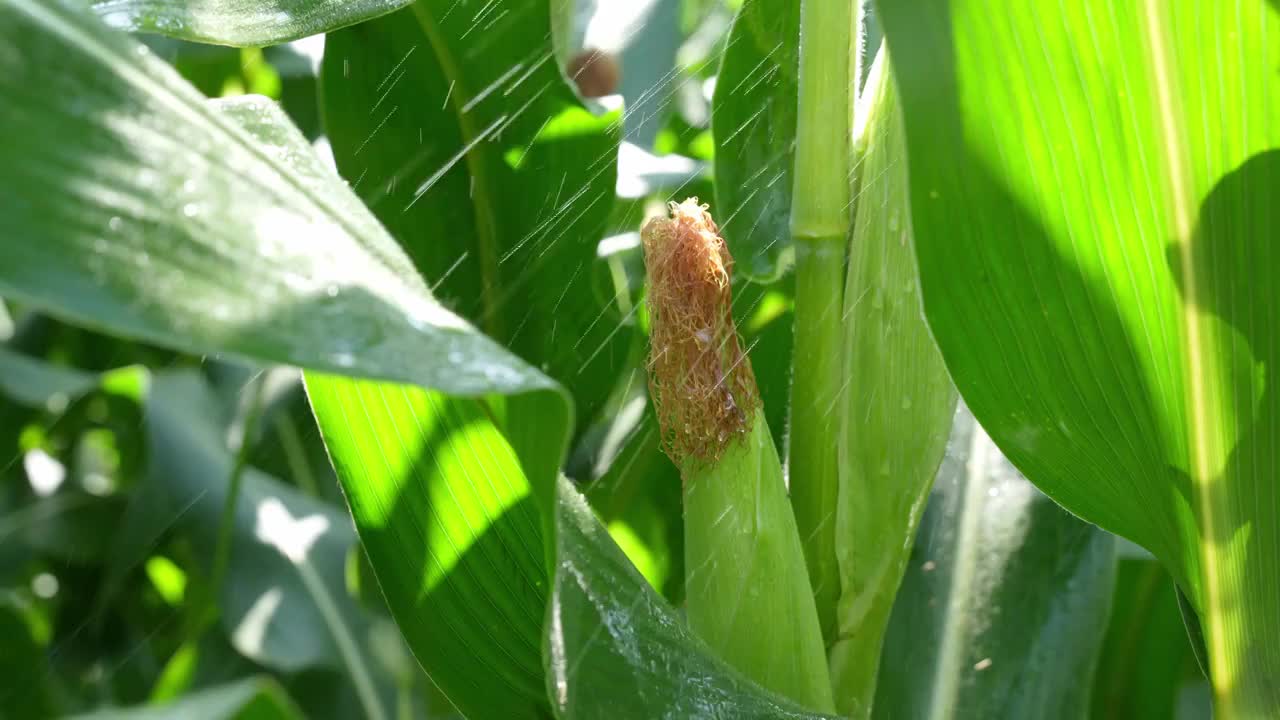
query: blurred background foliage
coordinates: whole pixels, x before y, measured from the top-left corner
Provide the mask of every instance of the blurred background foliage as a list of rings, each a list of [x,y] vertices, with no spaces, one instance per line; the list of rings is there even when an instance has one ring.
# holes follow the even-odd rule
[[[0,304],[0,665],[0,719],[87,715],[94,717],[347,718],[369,715],[356,686],[370,683],[386,718],[445,718],[457,715],[411,657],[380,599],[294,368],[247,368],[216,357],[194,357],[81,329],[10,302]],[[684,577],[678,473],[657,449],[657,431],[645,401],[640,223],[669,199],[713,198],[711,106],[719,60],[741,0],[586,1],[576,7],[557,54],[566,66],[587,47],[609,54],[619,69],[599,89],[604,104],[625,108],[616,200],[601,238],[592,283],[631,340],[621,379],[601,413],[581,421],[567,467],[615,539],[652,585],[679,607]],[[1091,718],[1207,718],[1208,690],[1189,647],[1168,576],[1142,551],[1129,546],[1122,559],[1090,712]],[[323,36],[269,48],[229,48],[138,36],[210,98],[253,93],[276,99],[321,154],[328,154],[318,95]],[[734,304],[778,445],[783,445],[791,358],[791,278],[770,285],[739,282]],[[288,552],[289,537],[314,541],[304,558]]]

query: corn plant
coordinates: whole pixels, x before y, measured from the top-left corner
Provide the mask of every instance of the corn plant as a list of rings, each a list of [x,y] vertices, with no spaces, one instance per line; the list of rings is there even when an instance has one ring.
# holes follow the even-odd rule
[[[0,0],[0,432],[13,459],[0,478],[0,627],[0,717],[96,716],[466,718],[1129,718],[1280,717],[1280,424],[1276,198],[1280,196],[1280,7],[1272,0],[1157,2],[747,0],[645,4],[649,19],[606,52],[585,41],[609,6],[533,0]],[[296,50],[320,35],[324,46],[310,66]]]

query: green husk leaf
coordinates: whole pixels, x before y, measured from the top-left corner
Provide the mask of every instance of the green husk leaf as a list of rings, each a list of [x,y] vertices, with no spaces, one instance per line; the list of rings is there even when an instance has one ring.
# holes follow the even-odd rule
[[[901,113],[888,56],[882,48],[872,69],[860,108],[860,142],[865,149],[844,301],[844,361],[845,395],[840,398],[839,491],[834,520],[834,535],[840,582],[836,635],[828,643],[838,710],[853,717],[867,717],[874,695],[882,642],[924,506],[943,455],[957,397],[920,309],[920,294],[912,241]]]

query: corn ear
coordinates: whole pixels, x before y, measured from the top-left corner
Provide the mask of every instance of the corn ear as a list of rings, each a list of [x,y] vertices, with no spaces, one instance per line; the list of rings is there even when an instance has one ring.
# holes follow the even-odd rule
[[[691,628],[722,658],[754,681],[815,711],[832,712],[834,706],[823,642],[795,519],[786,494],[781,465],[763,414],[750,362],[742,348],[732,319],[730,282],[733,260],[705,206],[689,200],[671,207],[672,218],[655,218],[642,231],[649,284],[648,305],[651,319],[649,371],[651,394],[662,431],[663,448],[680,469],[683,479],[687,615]]]

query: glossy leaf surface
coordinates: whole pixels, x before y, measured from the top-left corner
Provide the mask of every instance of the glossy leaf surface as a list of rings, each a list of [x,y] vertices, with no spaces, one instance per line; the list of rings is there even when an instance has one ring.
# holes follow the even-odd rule
[[[404,381],[460,393],[542,391],[508,399],[508,405],[525,404],[542,422],[507,429],[530,475],[544,478],[547,498],[567,440],[569,410],[552,383],[435,302],[406,256],[336,175],[326,169],[272,103],[255,98],[209,105],[167,67],[128,38],[110,32],[94,19],[57,6],[15,1],[1,4],[0,98],[14,111],[0,116],[0,147],[13,162],[0,172],[0,230],[27,240],[0,248],[0,291],[83,324],[193,352],[209,352]],[[408,546],[375,571],[387,580],[417,569]],[[310,513],[288,512],[293,524],[314,532]],[[519,550],[540,564],[545,552],[535,543]],[[350,472],[343,479],[352,498],[362,477]],[[475,606],[482,615],[465,618],[486,629],[485,605]],[[343,527],[338,518],[320,517],[326,528]],[[282,520],[282,511],[272,505],[271,518]],[[410,640],[422,633],[406,626]]]
[[[250,47],[271,45],[337,29],[388,13],[408,4],[411,0],[279,0],[268,3],[251,0],[87,0],[90,8],[110,26],[122,30],[152,33],[198,42]]]
[[[548,382],[437,303],[395,243],[335,174],[326,169],[273,103],[252,97],[208,104],[167,66],[134,41],[63,5],[7,0],[0,7],[0,104],[0,153],[8,160],[0,175],[0,233],[24,240],[0,244],[0,292],[84,325],[197,353],[219,353],[419,383],[465,393],[547,386]]]

